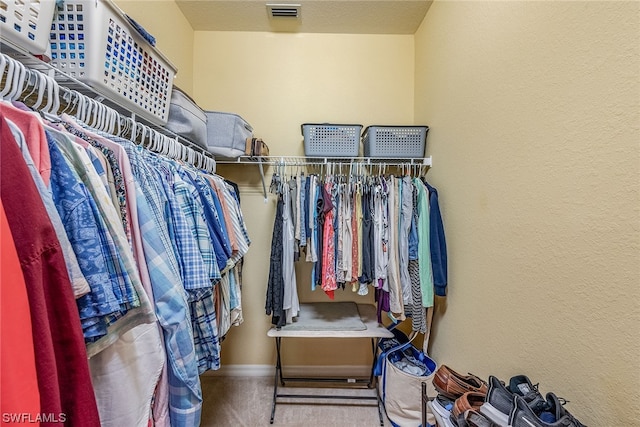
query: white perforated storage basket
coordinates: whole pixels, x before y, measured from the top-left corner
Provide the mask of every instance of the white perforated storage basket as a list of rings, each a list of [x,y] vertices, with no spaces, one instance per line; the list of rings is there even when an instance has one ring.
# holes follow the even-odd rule
[[[302,124],[302,132],[304,139],[304,148],[306,156],[319,157],[357,157],[359,153],[360,134],[362,129],[362,125],[330,124]]]
[[[369,126],[364,130],[363,137],[364,155],[367,157],[390,158],[419,158],[424,157],[426,137],[428,130],[428,126]]]
[[[168,118],[170,98],[176,69],[161,53],[147,42],[129,23],[123,12],[109,0],[67,0],[57,8],[57,14],[51,27],[50,37],[52,64],[66,73],[89,85],[109,99],[119,102],[132,111],[155,124],[164,125]]]
[[[39,55],[44,53],[47,49],[49,41],[49,29],[51,25],[53,17],[55,4],[55,0],[0,0],[0,37],[5,40],[33,54]]]

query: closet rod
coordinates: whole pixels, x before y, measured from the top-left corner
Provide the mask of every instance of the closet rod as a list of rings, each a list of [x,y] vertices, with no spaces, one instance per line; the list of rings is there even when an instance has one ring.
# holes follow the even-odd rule
[[[263,166],[268,165],[277,166],[281,165],[290,166],[323,166],[333,164],[341,164],[345,165],[354,164],[368,166],[399,167],[416,166],[424,167],[425,166],[432,167],[432,160],[431,156],[424,158],[381,158],[359,157],[317,157],[295,156],[263,156],[257,157],[245,156],[241,156],[235,159],[217,159],[217,164],[245,164],[258,165],[261,177],[264,199],[265,204],[268,201]]]
[[[70,93],[75,93],[86,98],[91,102],[99,103],[118,114],[124,123],[129,122],[143,130],[147,128],[151,136],[155,133],[159,134],[173,142],[179,143],[183,148],[177,147],[177,151],[184,154],[185,158],[202,157],[197,167],[202,167],[210,172],[215,172],[215,158],[207,150],[163,127],[159,126],[132,112],[117,102],[110,99],[84,83],[43,61],[17,46],[3,39],[0,44],[1,56],[21,63],[29,73],[39,73],[53,79],[58,86]],[[65,110],[67,100],[60,99],[60,112]],[[25,87],[31,79],[26,79]],[[59,93],[61,98],[63,94]]]
[[[265,156],[261,157],[241,156],[235,159],[217,159],[217,164],[239,164],[286,165],[299,166],[314,165],[318,166],[334,163],[339,163],[344,164],[355,163],[367,165],[384,165],[389,167],[418,166],[432,166],[432,160],[431,156],[424,158],[382,158],[360,157],[317,157],[295,156]]]

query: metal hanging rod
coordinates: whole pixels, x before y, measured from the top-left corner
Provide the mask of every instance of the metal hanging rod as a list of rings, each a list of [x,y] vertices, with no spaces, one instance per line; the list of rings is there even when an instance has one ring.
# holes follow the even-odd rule
[[[295,156],[267,156],[261,157],[241,156],[235,159],[216,159],[217,164],[242,164],[281,165],[318,166],[335,163],[336,164],[345,164],[356,163],[366,165],[384,165],[388,167],[425,166],[432,166],[432,160],[431,156],[424,158],[382,158],[360,157],[317,157]]]
[[[264,199],[265,204],[268,200],[263,165],[280,166],[306,166],[351,165],[378,166],[383,167],[431,167],[432,163],[431,156],[424,158],[381,158],[359,157],[317,157],[295,156],[263,156],[259,157],[243,156],[233,159],[216,159],[217,164],[225,164],[258,165],[261,177]]]

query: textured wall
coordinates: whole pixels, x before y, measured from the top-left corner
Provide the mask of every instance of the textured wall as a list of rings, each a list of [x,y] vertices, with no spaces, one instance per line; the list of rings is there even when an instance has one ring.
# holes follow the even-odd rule
[[[304,154],[300,128],[301,123],[357,123],[362,125],[389,123],[413,123],[413,84],[414,52],[413,36],[386,36],[330,34],[280,34],[249,32],[196,32],[194,54],[194,90],[196,101],[205,109],[234,112],[246,119],[254,128],[254,134],[267,142],[273,155],[291,156]],[[274,361],[274,341],[265,337],[271,321],[264,311],[271,239],[275,210],[275,198],[270,195],[268,203],[264,204],[257,166],[219,165],[218,171],[241,185],[242,207],[252,240],[250,251],[246,257],[243,275],[243,305],[245,322],[241,327],[232,329],[223,345],[223,364],[269,364]],[[346,340],[313,342],[300,340],[294,345],[285,343],[285,356],[289,365],[362,365],[367,363],[371,351],[369,342]],[[330,301],[321,291],[310,292],[308,263],[300,262],[297,267],[300,299],[304,301]],[[372,302],[372,297],[359,297],[350,291],[336,291],[336,300],[354,300]],[[271,172],[267,169],[267,180]]]
[[[193,42],[194,32],[174,0],[115,0],[116,4],[127,14],[139,23],[151,34],[155,37],[157,42],[156,47],[179,69],[173,84],[190,94],[193,90]]]
[[[640,35],[639,2],[434,2],[416,36],[416,121],[430,123],[429,150],[435,161],[430,180],[440,189],[450,256],[450,291],[446,302],[440,302],[431,349],[437,360],[463,372],[472,371],[484,377],[492,373],[504,379],[525,372],[544,392],[553,391],[571,401],[567,408],[589,426],[640,426],[640,340],[640,178]]]

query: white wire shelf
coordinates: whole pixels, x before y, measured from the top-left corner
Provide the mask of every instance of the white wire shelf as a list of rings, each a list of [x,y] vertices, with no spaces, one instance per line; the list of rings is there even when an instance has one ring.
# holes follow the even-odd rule
[[[337,164],[347,165],[351,163],[365,165],[377,165],[391,167],[422,166],[432,167],[432,160],[431,156],[423,158],[384,158],[362,157],[318,157],[296,156],[264,156],[260,157],[240,156],[241,157],[231,159],[221,158],[216,158],[217,164],[244,164],[285,165],[316,166],[320,165]]]

